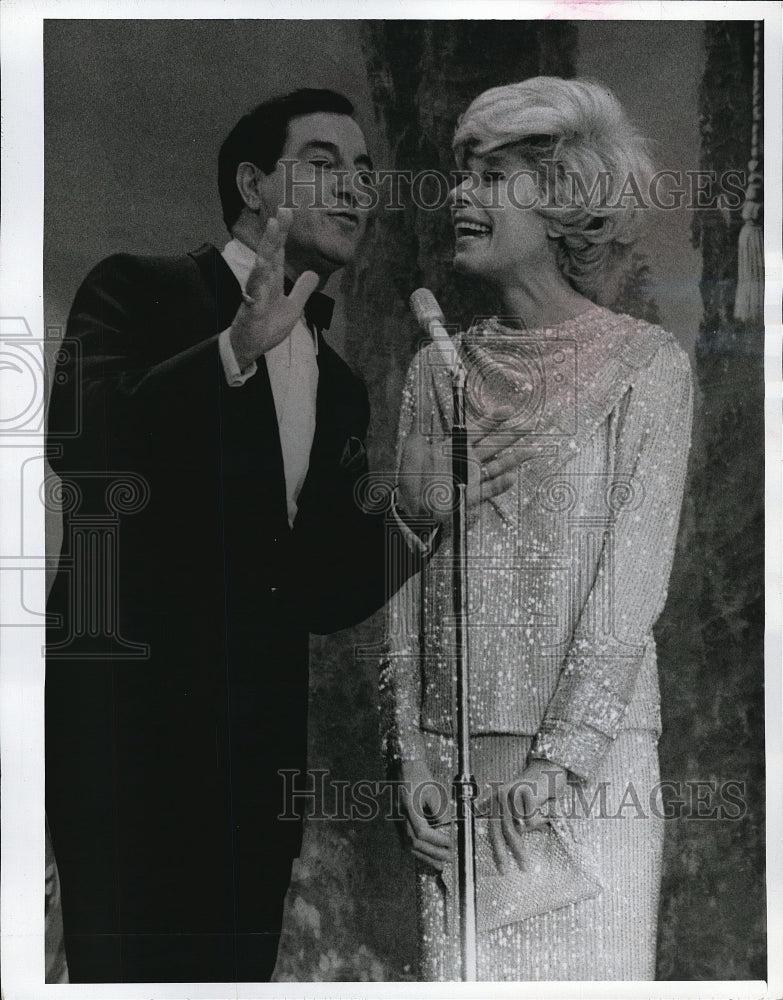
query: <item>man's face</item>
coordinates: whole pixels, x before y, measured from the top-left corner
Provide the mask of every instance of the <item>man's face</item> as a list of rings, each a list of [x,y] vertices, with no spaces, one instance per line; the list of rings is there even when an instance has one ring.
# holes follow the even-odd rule
[[[260,175],[259,188],[267,218],[275,214],[278,207],[284,204],[292,206],[293,216],[286,244],[286,269],[291,277],[310,269],[325,276],[349,263],[354,257],[366,229],[368,213],[359,203],[357,183],[361,185],[364,174],[372,169],[362,130],[352,118],[339,114],[321,112],[296,117],[289,122],[287,140],[275,170],[271,175]],[[365,184],[363,203],[367,204],[367,188]],[[262,212],[261,223],[266,224]]]

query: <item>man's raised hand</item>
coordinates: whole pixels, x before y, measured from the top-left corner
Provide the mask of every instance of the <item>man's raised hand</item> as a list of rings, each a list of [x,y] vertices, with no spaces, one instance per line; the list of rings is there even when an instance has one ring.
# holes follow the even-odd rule
[[[244,370],[260,356],[283,341],[290,333],[301,313],[308,298],[316,289],[320,279],[314,271],[305,271],[299,277],[288,295],[284,294],[285,258],[285,245],[292,218],[291,209],[280,207],[275,217],[270,218],[257,248],[255,264],[248,279],[245,294],[253,302],[243,301],[232,323],[230,341],[240,370]]]

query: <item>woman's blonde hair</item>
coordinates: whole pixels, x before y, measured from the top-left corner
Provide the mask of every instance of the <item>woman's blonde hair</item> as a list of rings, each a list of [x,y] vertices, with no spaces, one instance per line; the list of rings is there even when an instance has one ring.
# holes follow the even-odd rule
[[[460,167],[473,155],[481,156],[500,147],[517,146],[523,167],[535,169],[542,198],[536,209],[548,222],[550,236],[557,241],[558,263],[564,275],[579,292],[592,299],[600,299],[608,279],[625,256],[637,237],[653,171],[646,143],[629,120],[617,99],[606,86],[584,79],[569,80],[543,76],[488,90],[475,99],[459,120],[452,145]]]

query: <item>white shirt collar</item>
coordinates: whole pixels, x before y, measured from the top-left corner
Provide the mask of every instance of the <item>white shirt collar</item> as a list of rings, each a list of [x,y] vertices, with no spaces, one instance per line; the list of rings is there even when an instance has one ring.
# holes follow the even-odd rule
[[[234,238],[227,243],[222,252],[222,256],[238,281],[243,293],[256,259],[255,251],[238,239]]]

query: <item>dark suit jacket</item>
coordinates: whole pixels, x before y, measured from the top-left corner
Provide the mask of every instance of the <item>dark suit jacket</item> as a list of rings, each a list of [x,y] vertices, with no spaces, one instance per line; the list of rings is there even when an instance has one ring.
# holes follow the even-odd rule
[[[361,447],[369,416],[366,388],[321,338],[316,432],[294,529],[288,526],[283,468],[274,403],[265,364],[242,388],[228,388],[220,362],[216,335],[230,324],[240,301],[240,288],[216,248],[207,246],[183,258],[111,257],[92,271],[76,295],[54,381],[49,420],[50,462],[65,484],[64,543],[48,609],[61,625],[49,627],[46,682],[47,810],[61,876],[66,942],[73,979],[254,979],[252,957],[262,935],[279,932],[279,908],[301,837],[300,822],[278,820],[283,808],[280,768],[305,768],[308,631],[330,632],[361,620],[381,604],[386,591],[386,517],[361,512],[352,498],[356,479],[367,469]],[[414,568],[398,550],[396,584]],[[75,413],[80,415],[81,432],[69,437]]]

